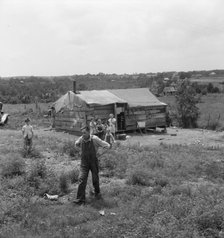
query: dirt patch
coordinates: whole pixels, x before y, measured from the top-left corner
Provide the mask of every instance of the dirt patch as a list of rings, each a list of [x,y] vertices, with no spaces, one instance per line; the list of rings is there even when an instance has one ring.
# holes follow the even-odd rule
[[[198,144],[206,146],[215,146],[224,147],[224,132],[219,132],[207,130],[199,129],[188,129],[172,128],[168,128],[166,134],[162,133],[151,133],[140,135],[133,135],[135,136],[130,135],[130,138],[124,142],[121,143],[126,144],[134,144],[147,145],[151,145],[156,146],[162,143],[171,144],[178,144],[187,145]]]

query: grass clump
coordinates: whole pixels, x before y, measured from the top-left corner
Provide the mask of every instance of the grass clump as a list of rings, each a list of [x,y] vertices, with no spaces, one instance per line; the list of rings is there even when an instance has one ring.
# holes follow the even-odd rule
[[[20,151],[20,155],[21,154],[23,158],[42,158],[43,156],[41,152],[35,147],[32,147],[31,151],[29,153],[27,150],[23,149]]]
[[[37,189],[40,187],[41,181],[42,180],[47,177],[47,168],[45,164],[44,160],[40,160],[40,161],[35,162],[33,166],[31,168],[27,175],[27,180],[31,186]]]
[[[120,178],[124,178],[125,176],[128,165],[127,159],[128,161],[128,156],[125,152],[118,149],[119,150],[114,150],[108,151],[108,153],[102,156],[99,160],[99,168],[105,172],[103,173],[109,177],[113,177],[114,176]]]
[[[59,186],[60,190],[63,194],[67,194],[69,191],[69,178],[67,174],[64,173],[60,175],[59,180]]]
[[[74,142],[72,141],[65,141],[61,149],[62,151],[62,153],[68,154],[68,155],[76,160],[79,159],[79,151],[75,146]]]
[[[132,171],[128,174],[127,183],[127,184],[134,185],[149,186],[153,186],[154,184],[154,180],[150,177],[149,173],[145,171],[142,169],[137,169],[133,171]]]
[[[72,184],[76,183],[77,181],[78,183],[79,174],[79,170],[78,169],[74,169],[68,172],[68,176]]]
[[[2,165],[2,169],[1,174],[3,177],[8,177],[19,176],[25,173],[25,162],[22,158],[17,156],[14,154],[9,154],[4,158],[6,159]]]

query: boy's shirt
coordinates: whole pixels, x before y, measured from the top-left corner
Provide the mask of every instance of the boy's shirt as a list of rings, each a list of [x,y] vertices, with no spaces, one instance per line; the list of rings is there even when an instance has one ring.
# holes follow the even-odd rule
[[[31,139],[33,136],[33,127],[30,125],[25,125],[22,127],[23,137],[26,138]]]

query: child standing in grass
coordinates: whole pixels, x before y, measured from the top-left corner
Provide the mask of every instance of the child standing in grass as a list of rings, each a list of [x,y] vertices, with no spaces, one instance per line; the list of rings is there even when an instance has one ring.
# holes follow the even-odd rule
[[[24,140],[24,150],[28,153],[30,153],[32,148],[32,144],[33,132],[33,128],[30,124],[30,120],[28,117],[25,121],[25,125],[22,128],[22,132]]]
[[[105,140],[108,144],[113,145],[111,144],[116,142],[114,138],[114,137],[110,131],[110,129],[111,128],[107,127],[105,136]]]

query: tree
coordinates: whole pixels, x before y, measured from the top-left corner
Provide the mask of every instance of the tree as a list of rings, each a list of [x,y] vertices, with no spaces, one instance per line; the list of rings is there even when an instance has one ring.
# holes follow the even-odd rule
[[[188,78],[186,79],[191,78],[191,73],[189,72],[180,72],[179,75],[180,79],[183,79]]]
[[[199,116],[199,110],[197,106],[195,105],[200,101],[200,97],[197,94],[195,89],[191,84],[189,80],[185,79],[180,81],[177,87],[177,92],[176,97],[178,116],[181,127],[182,126],[185,128],[193,128],[197,127],[197,120]]]
[[[207,92],[209,93],[213,93],[213,91],[214,87],[212,83],[210,82],[207,87]]]

